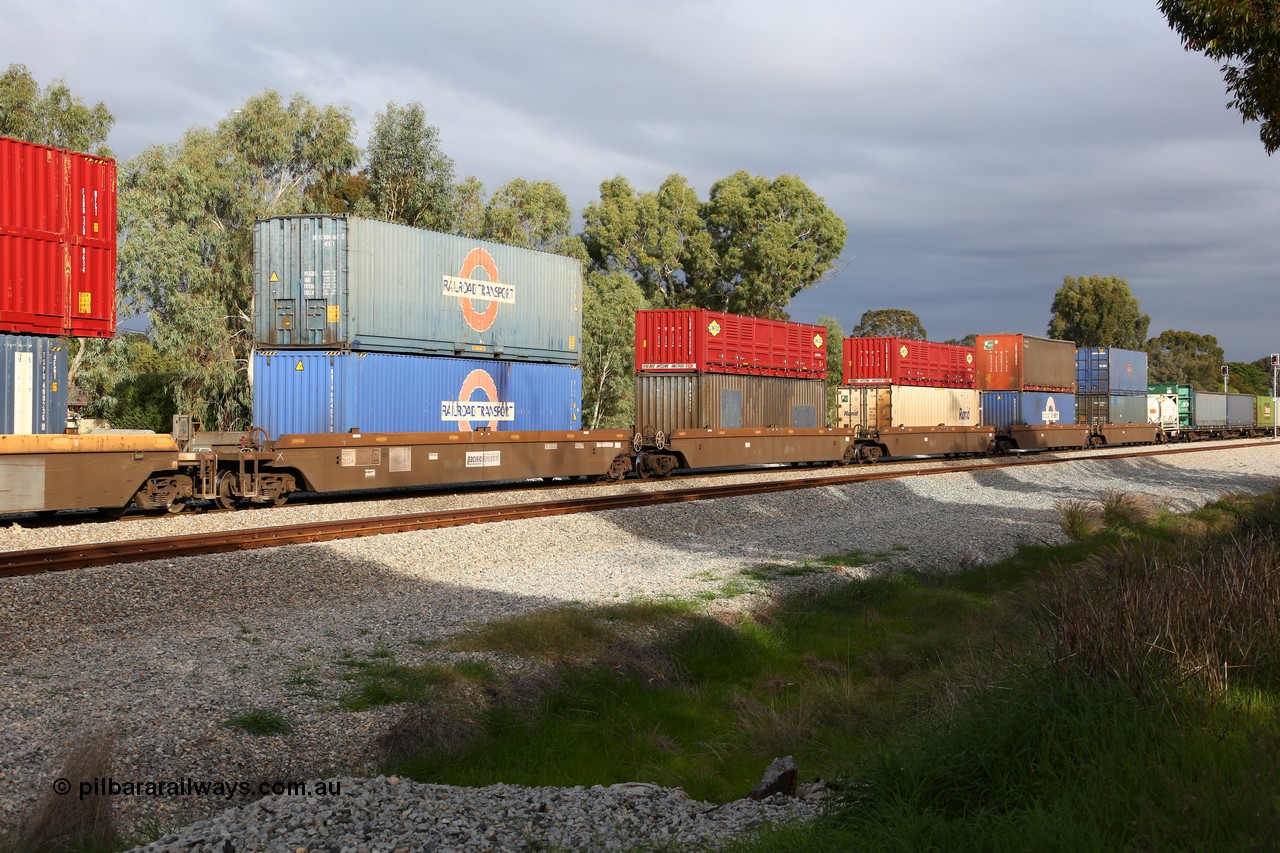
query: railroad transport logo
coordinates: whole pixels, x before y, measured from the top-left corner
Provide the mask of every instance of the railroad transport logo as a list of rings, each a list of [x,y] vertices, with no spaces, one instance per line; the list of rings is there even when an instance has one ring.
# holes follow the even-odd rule
[[[457,421],[459,431],[470,431],[474,429],[472,422],[481,421],[491,430],[497,429],[500,422],[512,422],[515,417],[515,405],[513,401],[500,401],[497,387],[491,375],[484,370],[479,368],[470,372],[462,384],[456,400],[441,401],[441,420],[446,421]],[[482,392],[486,399],[477,401],[471,398],[478,392]]]
[[[1041,413],[1045,425],[1058,423],[1060,419],[1060,414],[1057,408],[1054,398],[1051,396],[1047,398],[1045,410]]]
[[[469,252],[461,265],[458,276],[443,276],[443,294],[459,300],[465,320],[477,332],[487,331],[495,321],[501,304],[515,304],[517,291],[513,285],[501,283],[495,261],[486,249],[477,246]],[[486,305],[483,311],[476,309],[477,301]],[[479,269],[487,278],[474,277]]]

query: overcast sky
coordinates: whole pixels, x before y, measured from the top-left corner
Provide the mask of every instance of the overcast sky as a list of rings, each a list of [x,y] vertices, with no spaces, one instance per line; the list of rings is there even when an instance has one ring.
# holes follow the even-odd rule
[[[789,307],[794,319],[811,322],[830,312],[849,330],[867,308],[901,307],[917,312],[933,340],[986,332],[1045,334],[1052,297],[1066,274],[1123,277],[1152,319],[1150,335],[1177,328],[1216,336],[1231,360],[1252,360],[1280,348],[1276,293],[1280,280],[1280,161],[1266,156],[1254,126],[1224,107],[1228,98],[1216,63],[1184,50],[1152,0],[918,0],[914,3],[698,0],[411,3],[259,2],[160,3],[0,0],[0,63],[24,63],[42,86],[63,77],[78,98],[104,102],[117,119],[109,143],[122,161],[152,144],[173,145],[190,126],[211,126],[264,88],[351,108],[363,137],[387,102],[421,100],[460,176],[476,175],[491,191],[514,177],[555,182],[579,214],[605,179],[622,173],[639,189],[651,190],[673,171],[685,175],[705,199],[712,182],[741,169],[762,175],[797,174],[846,222],[850,233],[837,275],[798,296]]]

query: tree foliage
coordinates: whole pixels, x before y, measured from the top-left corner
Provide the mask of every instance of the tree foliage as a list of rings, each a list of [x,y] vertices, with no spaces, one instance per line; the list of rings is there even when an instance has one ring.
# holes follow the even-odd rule
[[[439,231],[452,232],[457,221],[453,195],[454,161],[441,150],[439,129],[427,123],[425,110],[420,102],[414,101],[403,107],[393,102],[376,115],[368,146],[369,193],[376,216],[386,220]]]
[[[630,428],[634,423],[634,393],[635,311],[650,307],[639,286],[631,277],[619,270],[607,273],[591,270],[586,273],[583,304],[583,350],[582,354],[583,424],[586,428]]]
[[[1231,99],[1226,106],[1240,110],[1243,120],[1261,122],[1260,138],[1269,156],[1280,147],[1280,0],[1160,0],[1159,6],[1173,30],[1180,35],[1186,49],[1201,52],[1211,59],[1222,62],[1221,68]]]
[[[112,156],[106,141],[115,120],[102,101],[90,107],[71,93],[65,81],[58,79],[41,90],[25,64],[11,64],[0,78],[0,135],[105,157]]]
[[[571,241],[578,242],[572,231],[572,213],[566,196],[555,184],[545,181],[533,182],[518,178],[510,181],[497,190],[485,205],[482,238],[520,247],[544,251],[580,254],[575,247],[566,249]]]
[[[1142,312],[1138,301],[1131,293],[1127,282],[1121,278],[1093,276],[1080,277],[1066,276],[1051,305],[1052,314],[1047,331],[1050,338],[1073,341],[1080,347],[1115,347],[1138,350],[1144,347],[1151,318]]]
[[[622,175],[601,184],[601,201],[591,203],[584,213],[583,242],[596,269],[602,272],[623,271],[633,278],[653,305],[663,307],[704,307],[760,316],[785,317],[785,306],[798,291],[821,280],[830,273],[848,235],[844,223],[799,178],[784,175],[772,181],[741,171],[714,183],[707,201],[701,203],[684,177],[671,174],[656,192],[637,192]]]
[[[1268,361],[1265,369],[1256,363],[1229,362],[1229,391],[1236,393],[1243,393],[1259,396],[1271,396],[1272,390],[1272,372]]]
[[[927,340],[927,333],[918,316],[910,310],[895,308],[869,310],[863,313],[859,322],[851,332],[851,337],[899,337],[914,340]]]
[[[1187,331],[1167,330],[1147,342],[1149,380],[1153,382],[1189,384],[1200,390],[1213,390],[1221,388],[1221,370],[1224,354],[1215,337],[1211,335],[1202,335]]]
[[[122,241],[119,254],[119,288],[125,304],[149,315],[152,341],[161,357],[172,358],[182,367],[173,382],[178,410],[197,413],[208,428],[238,429],[249,425],[248,367],[252,338],[252,228],[256,217],[315,211],[320,200],[332,194],[357,162],[353,119],[346,109],[316,106],[299,94],[286,104],[274,90],[253,97],[212,129],[192,128],[176,146],[147,148],[121,170],[119,212]]]
[[[106,419],[114,429],[148,429],[157,432],[169,432],[173,415],[177,413],[175,394],[175,380],[182,373],[181,366],[172,356],[162,356],[144,334],[123,332],[110,340],[82,339],[76,340],[77,354],[87,349],[93,351],[84,368],[79,371],[74,383],[86,403],[81,413],[86,417]]]
[[[842,326],[834,316],[825,315],[818,317],[818,324],[826,327],[827,375],[826,380],[828,412],[826,422],[829,427],[837,422],[838,408],[838,391],[843,379],[844,348],[843,343],[845,335]]]
[[[972,347],[976,345],[976,333],[971,333],[961,338],[946,339],[943,343],[955,346]]]

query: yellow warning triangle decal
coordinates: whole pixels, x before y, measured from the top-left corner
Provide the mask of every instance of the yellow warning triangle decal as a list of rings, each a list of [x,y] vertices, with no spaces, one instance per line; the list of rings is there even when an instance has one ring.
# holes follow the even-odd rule
[[[270,282],[274,283],[279,281],[277,274],[274,272],[272,272],[269,278]]]
[[[295,366],[295,371],[304,371],[303,363],[300,359]]]

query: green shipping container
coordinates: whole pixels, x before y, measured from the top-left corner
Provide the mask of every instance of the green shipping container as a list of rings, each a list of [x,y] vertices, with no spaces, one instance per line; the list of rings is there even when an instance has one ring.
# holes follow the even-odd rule
[[[1276,428],[1276,398],[1269,396],[1256,396],[1256,422],[1258,427],[1263,427]]]

